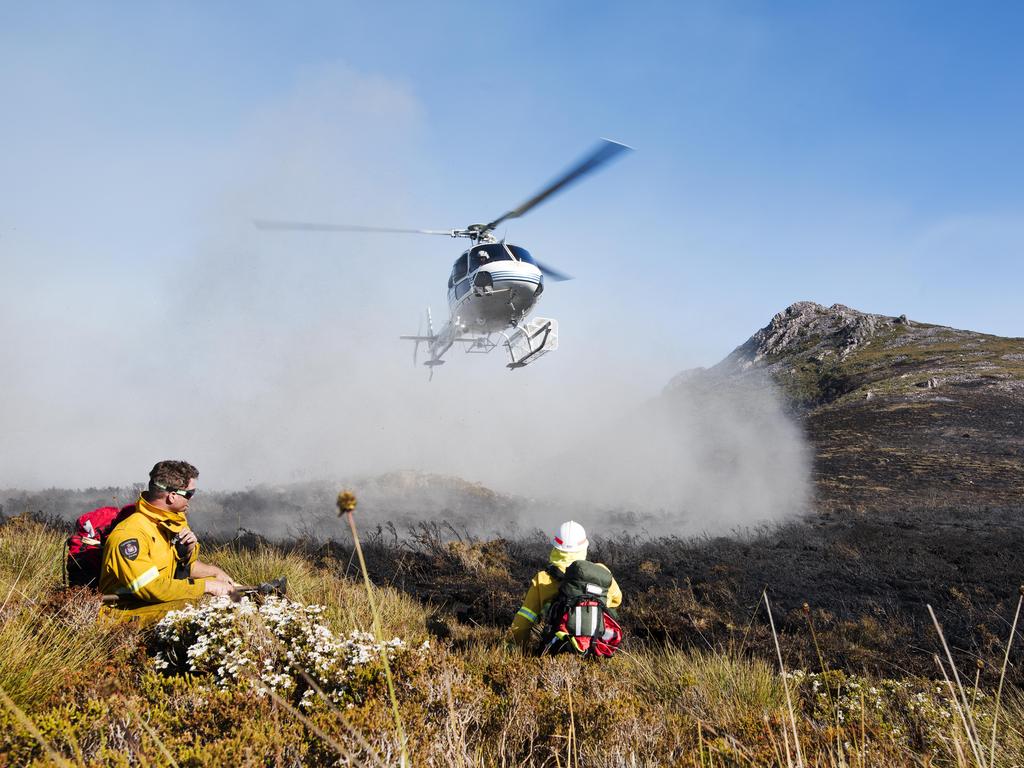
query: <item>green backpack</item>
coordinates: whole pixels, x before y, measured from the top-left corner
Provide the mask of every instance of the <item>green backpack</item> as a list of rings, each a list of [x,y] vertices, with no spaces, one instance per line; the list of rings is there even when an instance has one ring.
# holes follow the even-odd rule
[[[552,564],[546,571],[559,585],[559,592],[548,608],[545,631],[542,637],[541,653],[575,652],[580,655],[611,657],[619,645],[622,637],[621,628],[608,605],[608,594],[613,578],[607,568],[583,559],[569,564],[564,573]]]

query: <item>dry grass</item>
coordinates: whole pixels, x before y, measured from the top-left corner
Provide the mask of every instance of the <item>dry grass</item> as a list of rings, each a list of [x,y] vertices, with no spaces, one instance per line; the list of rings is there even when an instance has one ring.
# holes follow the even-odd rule
[[[453,766],[764,766],[1008,766],[1024,764],[1024,694],[1011,682],[1001,691],[995,750],[990,759],[988,741],[996,719],[996,687],[960,670],[961,686],[915,675],[891,679],[839,670],[803,672],[791,660],[790,636],[776,636],[788,676],[780,675],[771,636],[751,634],[752,642],[729,650],[632,643],[608,663],[583,663],[568,657],[530,658],[510,649],[496,628],[451,624],[459,634],[445,642],[432,637],[433,650],[393,669],[397,699],[412,765]],[[355,679],[351,705],[339,711],[321,700],[298,716],[296,702],[256,697],[244,690],[214,690],[203,678],[164,677],[153,670],[145,651],[145,638],[124,627],[112,628],[95,623],[95,598],[58,591],[52,565],[31,557],[24,568],[25,542],[34,542],[48,553],[59,537],[41,525],[19,522],[18,536],[0,526],[0,542],[22,538],[0,557],[5,577],[24,587],[11,592],[0,629],[0,685],[13,704],[0,710],[0,765],[149,765],[163,766],[397,764],[401,752],[382,675]],[[264,546],[245,551],[224,547],[207,554],[241,580],[255,582],[286,574],[293,598],[327,605],[327,622],[337,632],[371,627],[369,604],[361,585],[328,565],[317,565],[296,551]],[[385,630],[415,642],[427,637],[428,610],[399,590],[374,587]],[[763,612],[753,622],[769,626]]]
[[[251,550],[237,550],[227,545],[208,553],[209,560],[220,566],[241,584],[257,584],[283,576],[287,576],[289,597],[300,602],[325,606],[329,626],[344,635],[352,630],[372,631],[373,618],[366,591],[360,582],[343,576],[338,568],[318,567],[299,552],[263,544]],[[400,636],[411,642],[419,643],[426,639],[426,609],[394,588],[376,586],[375,593],[383,634],[388,637]]]
[[[13,601],[36,600],[52,589],[54,584],[61,581],[63,548],[66,535],[26,517],[15,517],[0,525],[0,588],[2,592],[0,611]]]
[[[97,620],[99,601],[93,593],[77,590],[61,593],[56,588],[60,581],[60,564],[64,536],[31,520],[17,518],[0,527],[0,585],[4,598],[0,612],[0,686],[16,705],[24,707],[49,701],[67,682],[105,670],[109,659],[122,649],[136,645],[137,638],[130,628],[113,626]]]

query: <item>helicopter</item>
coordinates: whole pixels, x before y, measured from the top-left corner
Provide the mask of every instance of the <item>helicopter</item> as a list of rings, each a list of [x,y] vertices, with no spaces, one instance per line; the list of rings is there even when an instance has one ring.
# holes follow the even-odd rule
[[[315,232],[370,232],[437,235],[468,239],[471,244],[455,261],[447,283],[449,320],[435,333],[429,306],[426,313],[427,333],[399,337],[414,342],[413,361],[417,364],[419,345],[425,344],[429,354],[423,365],[430,367],[431,378],[436,367],[445,363],[444,357],[455,344],[464,345],[464,352],[486,354],[503,345],[509,354],[508,369],[523,368],[558,347],[558,325],[555,319],[538,317],[528,318],[545,289],[545,279],[556,282],[570,280],[570,276],[535,259],[526,249],[495,238],[494,230],[503,222],[520,217],[552,196],[631,148],[618,142],[603,138],[589,153],[525,202],[490,222],[449,230],[414,229],[262,219],[253,222],[258,229]]]

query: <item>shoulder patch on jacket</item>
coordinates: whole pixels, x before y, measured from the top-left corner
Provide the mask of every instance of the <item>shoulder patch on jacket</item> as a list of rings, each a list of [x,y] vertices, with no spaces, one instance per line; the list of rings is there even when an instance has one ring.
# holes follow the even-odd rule
[[[137,557],[140,550],[138,540],[133,538],[123,541],[118,545],[118,549],[122,556],[128,560],[134,561]]]

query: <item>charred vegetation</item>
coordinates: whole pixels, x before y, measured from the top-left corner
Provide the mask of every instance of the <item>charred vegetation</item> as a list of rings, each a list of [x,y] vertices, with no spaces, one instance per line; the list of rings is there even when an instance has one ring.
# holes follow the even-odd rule
[[[620,616],[633,643],[770,655],[771,641],[760,596],[766,588],[771,596],[775,621],[796,665],[866,670],[876,674],[934,674],[932,655],[940,648],[925,607],[930,603],[942,619],[948,641],[965,664],[985,663],[986,675],[995,676],[1024,571],[1024,517],[1020,508],[975,508],[949,507],[869,511],[857,508],[833,508],[808,519],[727,537],[683,538],[594,537],[589,558],[608,564],[627,597]],[[422,523],[403,533],[392,527],[377,527],[363,544],[372,579],[406,593],[429,608],[433,634],[457,639],[468,627],[504,631],[530,577],[545,566],[549,542],[542,531],[514,538],[478,539],[443,523]],[[290,542],[308,557],[330,569],[354,574],[351,547],[342,542],[307,539]],[[252,536],[226,544],[237,547],[261,546]],[[819,646],[816,650],[809,627],[812,622]]]

